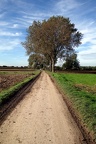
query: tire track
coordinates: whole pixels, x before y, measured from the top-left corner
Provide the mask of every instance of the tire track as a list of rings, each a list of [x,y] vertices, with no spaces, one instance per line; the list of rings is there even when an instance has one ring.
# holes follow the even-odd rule
[[[83,137],[79,129],[73,119],[66,105],[63,100],[61,95],[56,88],[50,79],[48,75],[44,72],[42,72],[42,73],[38,80],[34,85],[31,90],[24,98],[16,107],[0,127],[0,143],[3,144],[21,144],[19,143],[26,144],[87,144],[83,141]]]

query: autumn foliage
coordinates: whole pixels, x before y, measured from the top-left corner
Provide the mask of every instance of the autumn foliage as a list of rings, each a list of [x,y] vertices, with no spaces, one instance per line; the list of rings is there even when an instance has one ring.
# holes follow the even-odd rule
[[[57,61],[58,58],[62,58],[66,56],[67,53],[75,49],[74,48],[74,47],[78,47],[81,43],[82,35],[75,27],[75,25],[70,22],[69,18],[65,18],[61,16],[53,16],[47,20],[41,21],[43,22],[38,21],[34,21],[30,27],[28,28],[26,41],[22,43],[26,50],[28,55],[35,53],[36,54],[41,54],[45,56],[50,62],[51,70],[54,71],[54,66]]]

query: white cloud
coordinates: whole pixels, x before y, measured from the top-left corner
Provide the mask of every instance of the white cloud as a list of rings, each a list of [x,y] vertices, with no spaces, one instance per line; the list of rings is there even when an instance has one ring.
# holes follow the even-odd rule
[[[81,4],[74,0],[61,0],[57,2],[56,5],[60,10],[64,12],[64,11],[68,11],[72,9],[76,8]]]
[[[16,33],[4,31],[0,31],[0,36],[8,36],[15,37],[23,35],[22,34],[21,32],[16,32]]]
[[[94,45],[89,46],[91,45],[89,45],[87,50],[83,48],[83,50],[79,52],[78,53],[78,59],[79,59],[82,66],[86,65],[87,66],[91,66],[89,65],[94,66],[96,66],[96,44]]]
[[[83,4],[85,3],[81,3],[76,0],[58,0],[55,4],[53,9],[56,14],[67,16],[69,17],[74,15],[75,13],[73,15],[72,10],[74,10],[78,9],[78,7],[79,7]]]
[[[80,31],[84,36],[83,35],[82,43],[85,44],[88,42],[90,42],[92,45],[94,43],[94,39],[96,39],[96,28],[95,24],[96,26],[96,21],[90,20],[85,21],[87,20],[84,21],[79,23],[77,23],[77,26]]]
[[[18,24],[14,24],[13,23],[12,28],[18,28],[19,27]]]
[[[96,21],[94,21],[91,19],[87,20],[86,20],[78,24],[77,24],[79,28],[80,32],[82,32],[84,35],[82,40],[82,44],[78,49],[79,53],[78,51],[78,59],[80,60],[80,64],[83,66],[91,66],[89,65],[94,66],[96,66],[96,59],[95,61],[96,57],[96,29],[95,24],[96,26]]]
[[[56,65],[57,66],[61,66],[62,68],[62,66],[65,61],[62,59],[58,59]]]
[[[87,50],[80,51],[79,54],[80,55],[88,55],[96,53],[96,45],[92,45],[91,47],[89,46]]]
[[[40,11],[32,11],[32,14],[31,11],[29,12],[20,11],[20,12],[22,16],[23,17],[20,17],[16,18],[14,22],[18,22],[20,27],[20,24],[22,28],[28,28],[30,24],[31,25],[35,19],[37,22],[38,20],[41,21],[45,19],[51,17],[49,16],[53,16],[53,13],[50,12],[46,13],[44,11],[44,13]]]
[[[6,43],[4,39],[0,39],[0,51],[12,50],[13,49],[19,46],[20,44],[20,40],[19,39],[15,39],[11,40],[10,39],[6,39]]]
[[[8,26],[10,24],[8,22],[4,21],[0,21],[0,26]]]

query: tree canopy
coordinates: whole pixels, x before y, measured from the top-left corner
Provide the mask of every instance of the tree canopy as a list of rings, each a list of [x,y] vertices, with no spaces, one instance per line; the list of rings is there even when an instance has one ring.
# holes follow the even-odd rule
[[[35,54],[32,54],[30,55],[28,60],[29,64],[29,67],[36,69],[37,69],[40,68],[38,69],[42,68],[44,69],[45,68],[49,65],[49,64],[48,60],[42,55],[38,54],[33,53]]]
[[[23,43],[22,43],[26,50],[28,55],[32,54],[33,53],[41,54],[45,56],[50,62],[51,68],[53,72],[54,70],[54,66],[57,61],[58,58],[62,58],[66,56],[66,54],[74,49],[74,47],[78,47],[81,43],[82,35],[75,27],[75,25],[70,22],[69,18],[65,18],[61,16],[56,16],[51,17],[47,20],[41,21],[43,22],[38,21],[34,21],[31,26],[30,25],[27,31],[27,35],[28,34],[25,42]]]
[[[65,60],[65,62],[62,67],[64,69],[71,70],[69,69],[77,70],[75,69],[80,69],[80,65],[78,59],[77,58],[77,54],[73,51],[69,56],[68,54]]]

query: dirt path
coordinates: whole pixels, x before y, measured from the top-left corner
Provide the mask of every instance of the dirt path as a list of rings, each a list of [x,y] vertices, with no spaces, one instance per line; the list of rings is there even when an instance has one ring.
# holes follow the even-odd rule
[[[8,117],[6,121],[1,125],[0,130],[0,144],[21,144],[19,143],[26,144],[83,144],[83,140],[82,142],[83,137],[71,116],[68,110],[66,105],[63,100],[62,97],[51,81],[48,75],[44,72],[43,72],[38,80],[34,85],[30,93],[26,95],[26,97],[22,100]]]

